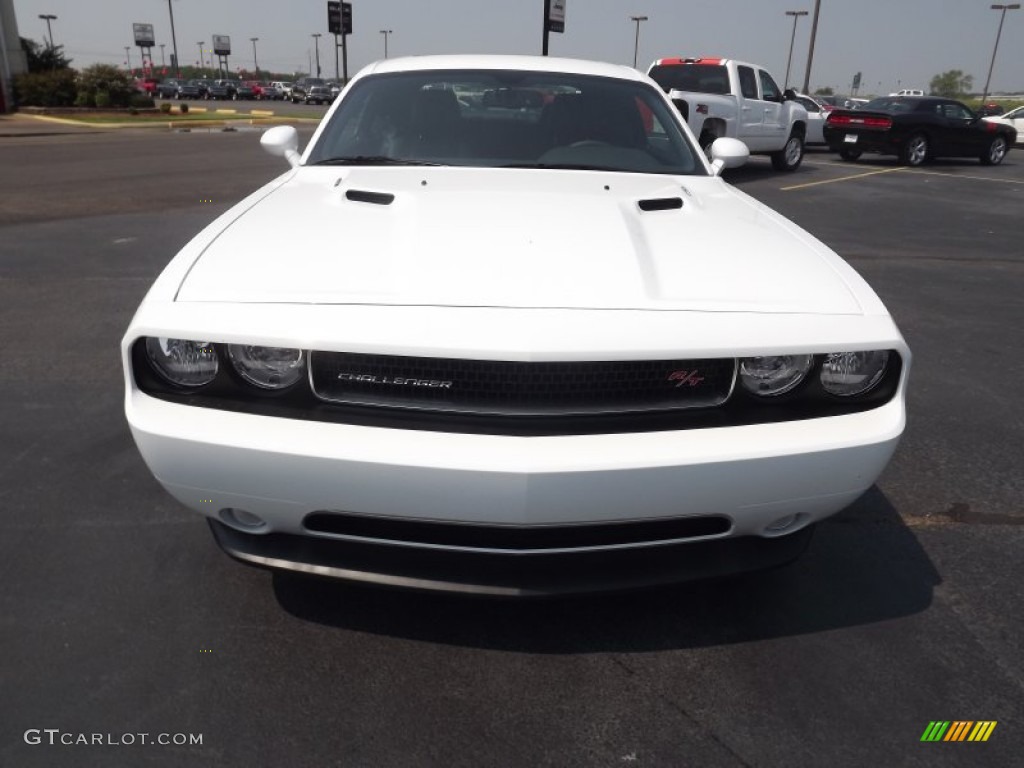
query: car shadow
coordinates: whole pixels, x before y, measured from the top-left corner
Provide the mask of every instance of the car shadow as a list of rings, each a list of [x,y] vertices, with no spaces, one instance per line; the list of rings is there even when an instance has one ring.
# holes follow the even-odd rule
[[[820,524],[806,553],[796,562],[783,568],[721,580],[685,584],[638,592],[534,601],[499,600],[401,591],[334,582],[280,572],[273,575],[273,588],[281,608],[298,619],[347,630],[474,648],[552,654],[647,651],[706,647],[801,635],[914,615],[928,608],[941,578],[917,540],[882,493],[874,487],[849,508]]]

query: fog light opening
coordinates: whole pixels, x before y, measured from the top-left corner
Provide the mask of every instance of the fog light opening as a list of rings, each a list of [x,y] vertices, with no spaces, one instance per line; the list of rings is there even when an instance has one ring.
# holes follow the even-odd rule
[[[258,531],[267,527],[266,521],[256,515],[245,510],[232,508],[223,508],[218,513],[219,517],[223,523],[238,530],[249,532],[253,532]]]
[[[764,528],[764,535],[769,536],[777,536],[792,532],[798,528],[803,526],[807,519],[807,515],[800,513],[786,515],[777,519]]]

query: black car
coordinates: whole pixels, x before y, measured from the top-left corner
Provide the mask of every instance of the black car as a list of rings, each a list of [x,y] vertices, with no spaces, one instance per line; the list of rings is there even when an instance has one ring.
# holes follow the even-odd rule
[[[178,87],[185,84],[185,81],[172,78],[157,83],[153,95],[156,98],[162,98],[167,99],[176,98],[178,94]]]
[[[878,97],[857,110],[836,109],[829,113],[824,128],[824,139],[832,151],[838,152],[844,160],[855,161],[865,152],[894,155],[905,165],[918,166],[928,160],[939,157],[977,157],[985,165],[999,164],[1016,141],[1016,130],[1011,126],[984,120],[960,102],[938,97],[903,97]]]
[[[210,86],[212,85],[212,81],[204,79],[195,79],[189,81],[189,84],[195,86],[196,90],[196,98],[208,99]]]
[[[241,85],[239,81],[224,79],[218,79],[211,83],[208,90],[208,98],[225,100],[230,99],[234,100],[238,98],[238,90]]]

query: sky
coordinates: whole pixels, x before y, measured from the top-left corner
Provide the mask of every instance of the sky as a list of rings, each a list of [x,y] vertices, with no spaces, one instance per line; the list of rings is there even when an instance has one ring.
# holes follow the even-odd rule
[[[549,54],[633,65],[635,26],[629,16],[649,16],[640,26],[638,68],[645,69],[653,59],[664,56],[713,56],[734,58],[765,66],[780,82],[784,79],[793,25],[785,10],[807,10],[810,15],[798,19],[790,82],[800,87],[804,77],[815,0],[566,0],[566,33],[550,35]],[[855,72],[862,72],[861,93],[886,93],[899,88],[927,88],[933,75],[957,68],[973,76],[976,91],[984,85],[1001,16],[986,0],[822,0],[810,90],[826,86],[847,94]],[[543,0],[353,0],[353,32],[348,41],[350,75],[384,55],[384,29],[389,29],[388,56],[438,53],[540,53]],[[256,54],[260,68],[281,72],[307,71],[314,48],[312,33],[318,32],[322,75],[334,77],[333,39],[327,32],[326,0],[171,0],[181,63],[198,63],[200,40],[208,51],[213,34],[231,36],[230,69],[253,66],[252,37],[257,37]],[[167,62],[172,51],[168,0],[14,0],[19,33],[42,43],[46,37],[46,23],[37,16],[52,13],[54,44],[62,45],[76,68],[99,62],[124,65],[126,45],[133,45],[132,23],[153,23],[157,44],[164,43]],[[1024,92],[1024,11],[1007,11],[989,91]],[[139,49],[131,49],[131,60],[138,67]],[[152,49],[156,64],[161,63],[160,47]]]

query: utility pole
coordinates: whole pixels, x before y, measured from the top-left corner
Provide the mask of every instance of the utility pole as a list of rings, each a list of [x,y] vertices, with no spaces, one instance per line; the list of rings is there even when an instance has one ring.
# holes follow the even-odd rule
[[[821,0],[815,0],[815,5],[809,49],[808,59],[803,87],[803,93],[810,93],[810,79],[817,31],[818,25]]]
[[[799,17],[808,15],[808,11],[786,11],[785,15],[793,17],[793,27],[790,44],[785,79],[784,90],[788,89],[788,81],[790,74],[793,50],[795,39],[795,35],[797,24]],[[807,92],[805,87],[805,93]]]
[[[321,36],[321,33],[314,33],[310,36],[312,36],[314,40],[316,52],[316,77],[320,78],[321,74],[321,68],[319,54],[318,41]]]
[[[257,37],[250,38],[253,45],[254,64],[255,76],[255,80],[259,81],[259,74],[257,58],[256,47],[256,42],[260,39]]]
[[[176,37],[173,13],[172,0],[168,0],[168,4],[170,17],[170,22],[172,33],[172,46],[174,63],[176,70],[176,77],[181,78],[180,60],[176,43]]]
[[[630,18],[636,25],[634,52],[633,65],[634,69],[637,67],[638,47],[640,24],[643,21],[647,21],[649,17],[645,15],[641,16],[631,16]]]
[[[982,98],[981,106],[983,107],[987,99],[990,82],[1005,17],[1007,10],[1016,10],[1021,8],[1021,3],[1015,3],[1011,4],[991,4],[991,10],[1001,10],[1001,16],[995,43]]]

